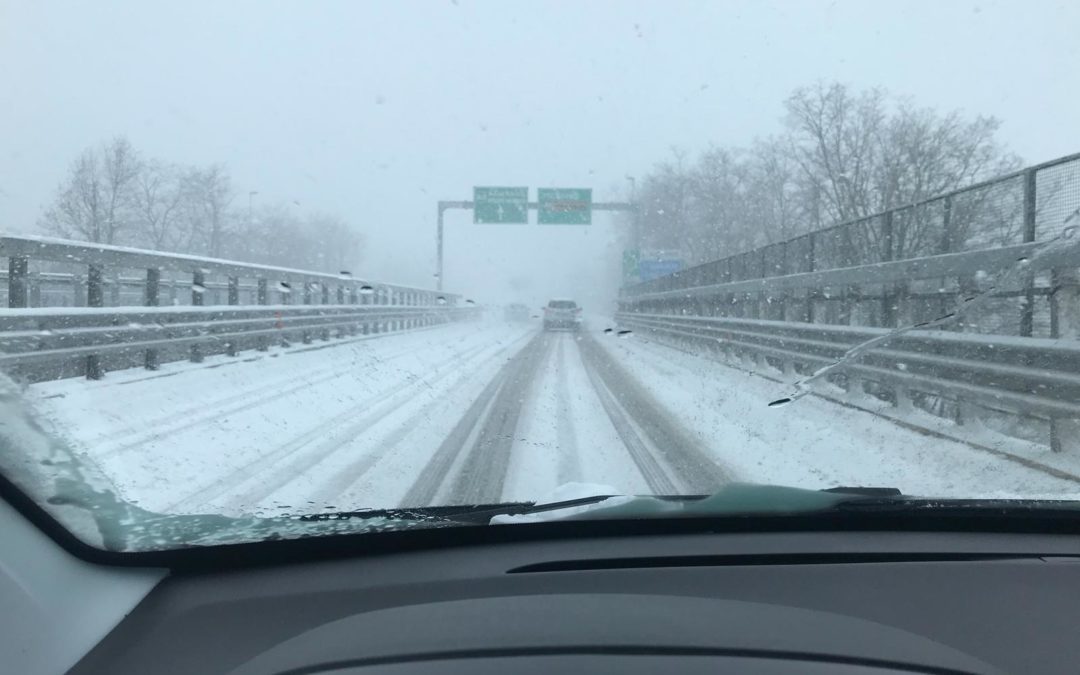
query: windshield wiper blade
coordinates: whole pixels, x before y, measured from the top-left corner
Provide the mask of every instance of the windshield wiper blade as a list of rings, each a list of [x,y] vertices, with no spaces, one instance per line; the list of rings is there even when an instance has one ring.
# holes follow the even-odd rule
[[[412,507],[404,507],[388,509],[365,509],[350,511],[339,511],[300,515],[297,520],[310,522],[355,519],[368,519],[383,518],[429,522],[434,525],[488,524],[492,517],[534,514],[596,504],[620,495],[593,495],[585,497],[553,502],[509,502],[489,504]],[[658,501],[677,502],[705,499],[708,495],[659,495],[647,497]]]
[[[840,486],[820,490],[820,492],[870,497],[903,497],[902,493],[898,488],[888,487]]]

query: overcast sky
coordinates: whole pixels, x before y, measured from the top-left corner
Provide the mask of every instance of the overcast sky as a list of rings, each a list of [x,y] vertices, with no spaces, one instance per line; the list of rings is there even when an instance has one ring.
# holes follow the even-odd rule
[[[193,164],[226,163],[240,195],[258,189],[258,200],[301,203],[299,209],[337,212],[363,232],[368,242],[363,273],[386,280],[426,285],[433,283],[436,200],[470,198],[473,185],[527,185],[534,200],[536,187],[593,187],[596,200],[623,198],[631,175],[641,176],[676,145],[695,152],[709,143],[740,145],[781,130],[782,100],[795,88],[823,78],[859,88],[881,86],[925,106],[998,116],[1004,123],[998,138],[1030,163],[1080,151],[1080,2],[1065,1],[787,2],[478,1],[380,2],[61,2],[0,0],[0,229],[30,231],[77,152],[122,133],[146,156]],[[532,302],[553,294],[603,300],[619,261],[609,218],[597,215],[591,228],[477,225],[462,211],[448,217],[446,286],[478,297],[503,300],[515,295]]]

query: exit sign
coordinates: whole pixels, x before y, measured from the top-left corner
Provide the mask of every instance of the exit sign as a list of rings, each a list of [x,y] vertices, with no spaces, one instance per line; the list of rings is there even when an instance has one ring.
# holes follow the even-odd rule
[[[528,224],[528,187],[474,187],[474,223],[509,224]]]
[[[538,192],[538,224],[587,225],[591,224],[592,202],[592,190],[583,188],[540,188]]]

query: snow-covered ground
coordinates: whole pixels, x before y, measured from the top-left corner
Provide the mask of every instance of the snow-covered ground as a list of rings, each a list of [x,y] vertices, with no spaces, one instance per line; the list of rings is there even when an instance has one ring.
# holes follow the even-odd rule
[[[471,323],[357,341],[167,365],[157,372],[125,370],[96,383],[77,379],[31,385],[30,400],[53,428],[110,477],[123,496],[153,511],[275,514],[440,503],[536,499],[570,483],[618,493],[703,492],[729,479],[816,488],[843,485],[894,486],[909,494],[947,496],[1080,495],[1080,484],[1004,460],[982,450],[907,430],[879,417],[812,397],[776,409],[765,404],[783,394],[781,385],[632,335],[620,337],[595,320],[584,334],[540,332],[537,324]]]
[[[787,406],[769,407],[767,403],[790,394],[790,386],[631,334],[627,339],[603,341],[603,345],[647,387],[659,403],[708,444],[718,459],[726,463],[741,480],[820,488],[836,486],[884,486],[900,488],[905,494],[950,497],[991,496],[1080,498],[1080,484],[1005,459],[963,443],[943,439],[903,427],[865,411],[839,405],[818,397],[807,397]]]

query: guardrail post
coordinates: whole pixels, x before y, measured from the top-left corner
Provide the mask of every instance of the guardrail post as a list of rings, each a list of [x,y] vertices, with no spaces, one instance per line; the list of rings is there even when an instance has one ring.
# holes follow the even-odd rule
[[[147,268],[144,292],[144,306],[159,306],[159,299],[160,279],[161,273],[159,268]],[[144,367],[148,370],[156,370],[160,368],[158,350],[150,348],[146,350],[144,356]]]
[[[910,413],[914,410],[914,406],[910,390],[904,386],[895,386],[894,391],[896,408],[899,413],[904,414]]]
[[[355,305],[359,303],[358,293],[357,289],[355,285],[350,287],[349,294],[349,304]]]
[[[1036,238],[1036,174],[1034,170],[1029,169],[1024,172],[1023,207],[1024,225],[1023,238],[1024,242],[1034,242]],[[1023,280],[1024,291],[1019,330],[1020,336],[1029,337],[1033,335],[1034,305],[1035,300],[1034,289],[1034,274],[1028,273]]]
[[[952,252],[954,246],[956,246],[956,232],[955,234],[952,218],[952,197],[946,196],[943,200],[942,225],[943,223],[942,238],[939,253],[943,254]]]
[[[228,276],[227,295],[227,305],[238,305],[239,303],[240,288],[239,283],[239,277],[235,276]]]
[[[97,265],[88,265],[86,289],[87,307],[104,307],[104,276],[103,269]],[[92,354],[86,357],[86,378],[93,380],[103,379],[104,371],[100,362],[100,355]]]
[[[264,305],[268,304],[268,280],[264,278],[257,279],[256,303],[260,305]]]
[[[330,297],[329,290],[329,285],[324,282],[320,282],[321,290],[321,304],[326,305],[330,304],[329,297]]]
[[[305,280],[302,281],[303,287],[303,304],[307,305],[311,305],[313,301],[312,286],[312,282]]]
[[[28,282],[29,260],[28,256],[10,256],[9,261],[8,292],[8,307],[13,308],[24,308],[28,306]]]
[[[118,269],[108,282],[110,302],[110,306],[120,306],[120,293],[121,287],[120,272]]]
[[[344,286],[338,285],[336,289],[336,303],[339,305],[345,305],[345,291]]]
[[[89,265],[87,277],[87,307],[104,307],[103,269],[97,265]]]
[[[1057,269],[1052,270],[1053,289],[1051,297],[1051,325],[1052,337],[1067,340],[1080,340],[1080,272],[1075,268]],[[1080,420],[1072,418],[1052,417],[1050,421],[1051,450],[1055,452],[1076,449],[1080,444]]]
[[[204,306],[205,282],[205,273],[200,269],[195,269],[192,274],[192,306]]]
[[[160,269],[156,268],[148,268],[146,271],[146,278],[144,294],[144,306],[159,306],[159,301],[160,278],[161,274]]]

